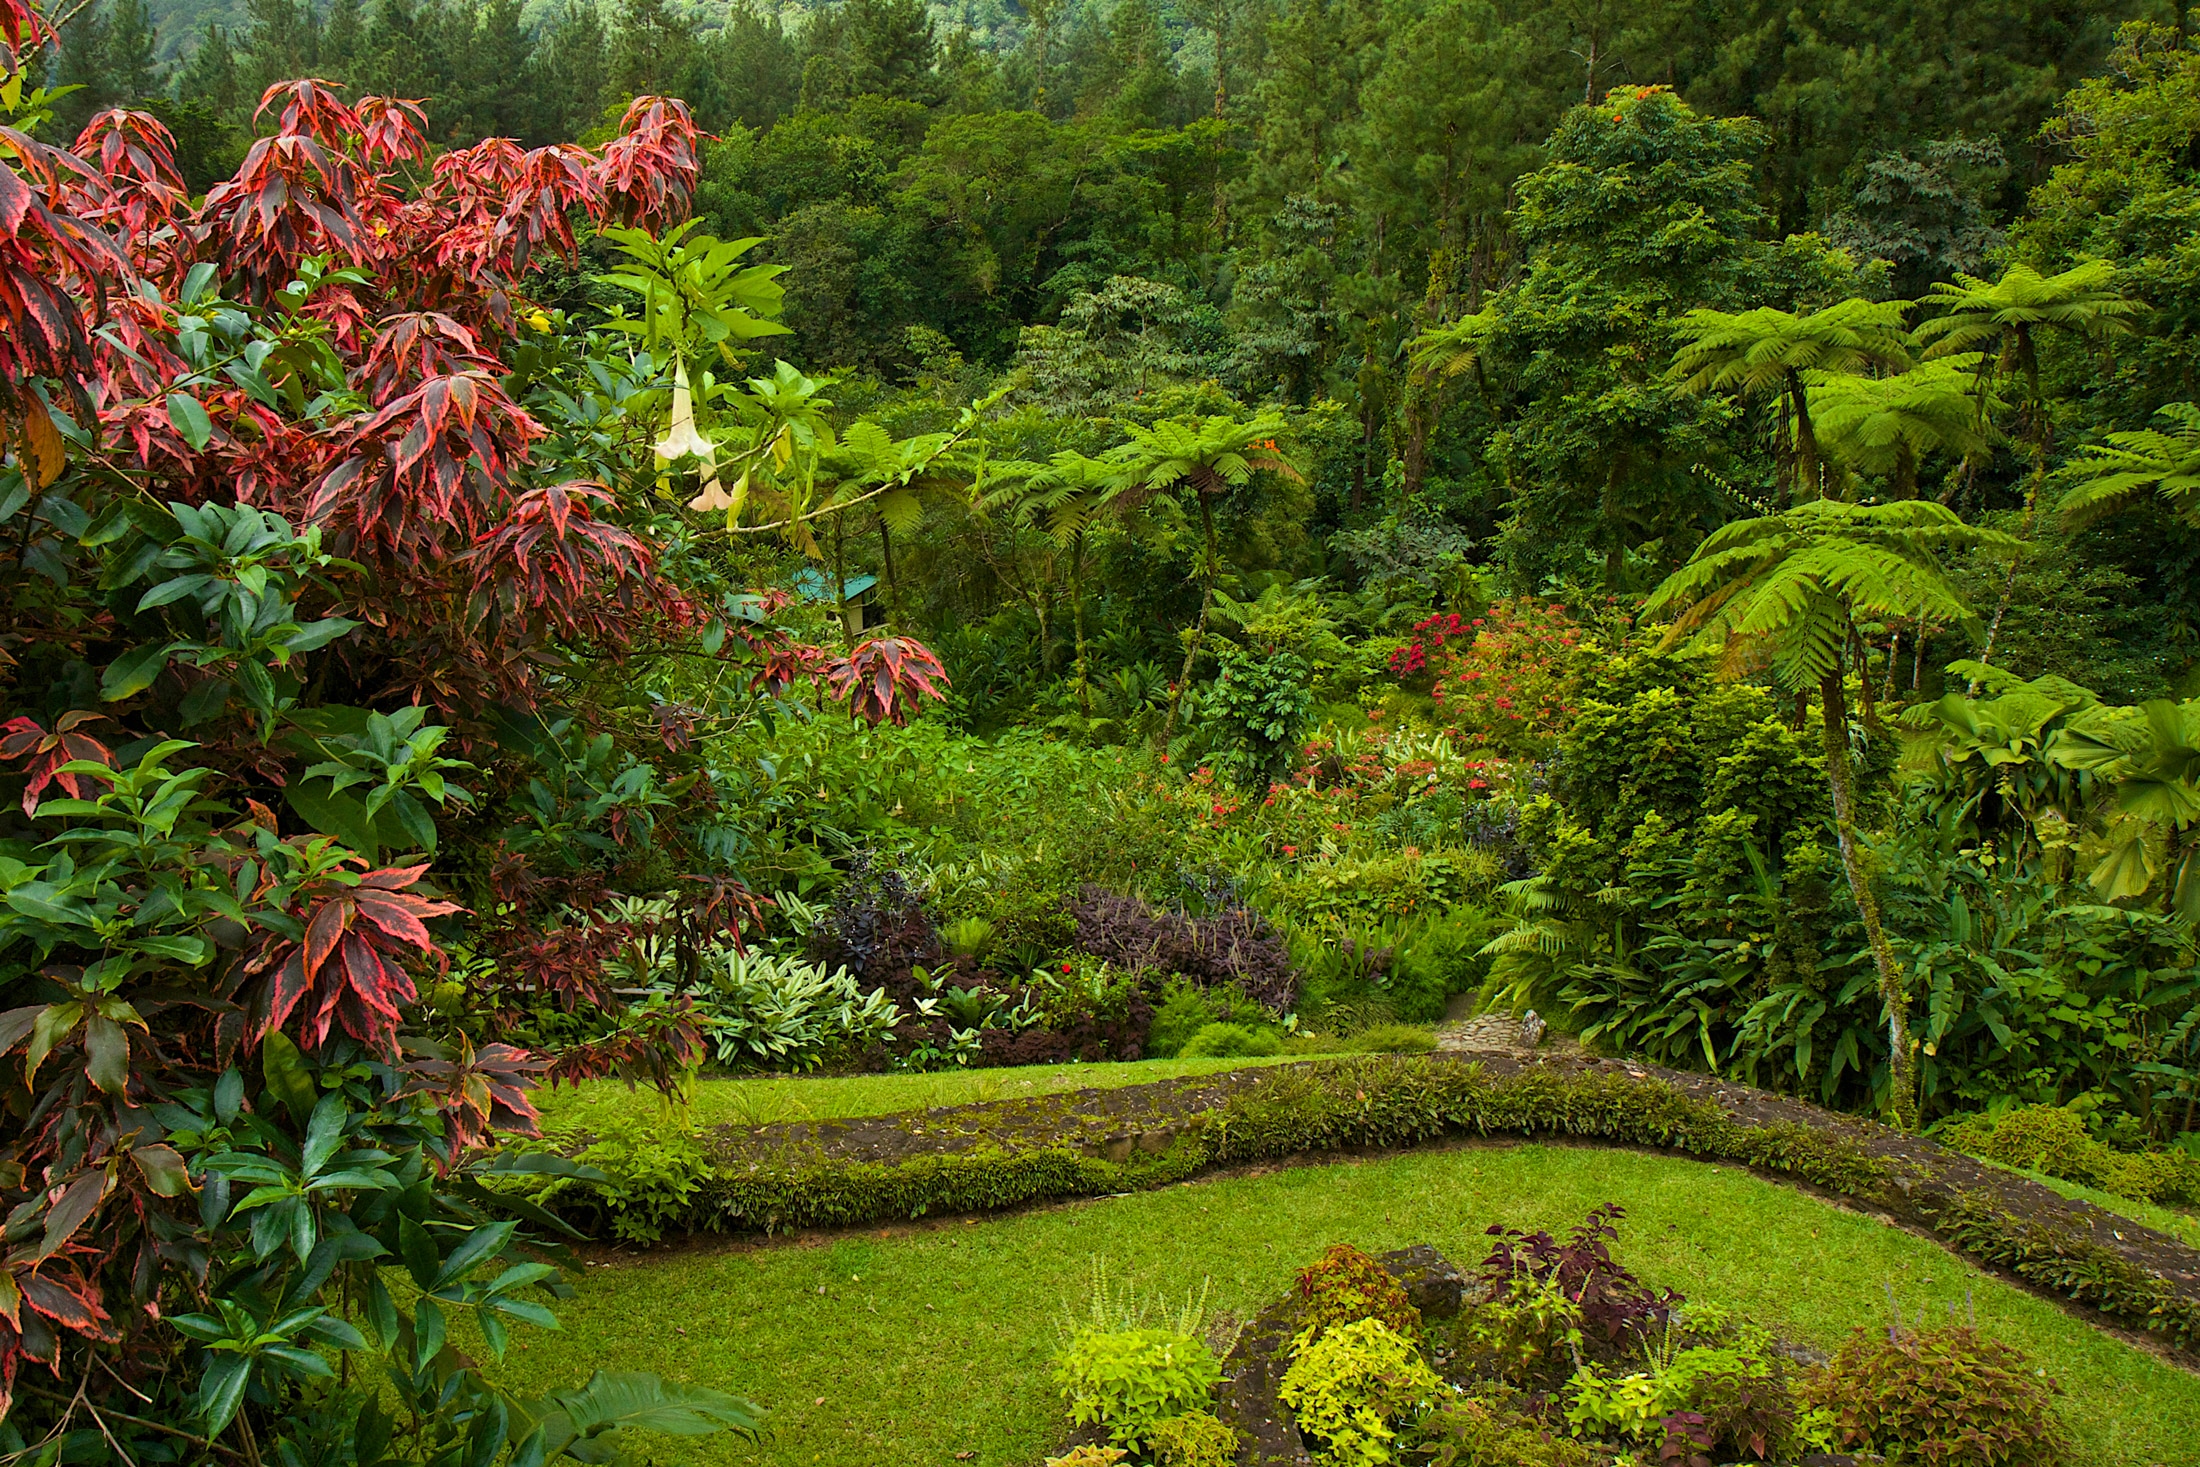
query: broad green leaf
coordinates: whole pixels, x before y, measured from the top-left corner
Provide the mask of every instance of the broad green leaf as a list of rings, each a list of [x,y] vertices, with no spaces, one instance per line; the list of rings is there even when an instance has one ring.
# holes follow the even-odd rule
[[[164,669],[174,648],[167,644],[149,644],[129,651],[109,665],[102,678],[101,695],[105,701],[118,701],[132,696],[150,686]]]
[[[194,396],[182,393],[172,393],[166,398],[167,414],[172,424],[194,452],[203,452],[211,438],[212,425],[206,410]]]
[[[315,1110],[317,1092],[312,1073],[295,1043],[283,1031],[271,1029],[262,1041],[262,1060],[263,1076],[268,1087],[297,1121],[304,1122]]]

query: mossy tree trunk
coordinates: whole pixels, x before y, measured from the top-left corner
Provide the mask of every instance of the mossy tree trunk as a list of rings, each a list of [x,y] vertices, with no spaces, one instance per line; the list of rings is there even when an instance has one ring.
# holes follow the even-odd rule
[[[1848,720],[1842,671],[1838,665],[1821,680],[1822,723],[1826,768],[1835,816],[1837,841],[1846,877],[1864,925],[1875,968],[1889,1035],[1891,1070],[1891,1107],[1897,1125],[1913,1131],[1919,1121],[1916,1058],[1908,1019],[1909,989],[1885,932],[1882,916],[1856,835],[1854,772],[1849,757]]]

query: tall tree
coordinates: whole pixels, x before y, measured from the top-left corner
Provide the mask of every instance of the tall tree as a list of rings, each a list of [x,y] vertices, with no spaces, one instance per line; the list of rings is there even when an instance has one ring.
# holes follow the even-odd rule
[[[1888,478],[1894,499],[1916,497],[1921,463],[1937,453],[1974,466],[1990,454],[1995,440],[1975,403],[1976,365],[1968,354],[1917,365],[1895,376],[1877,377],[1857,374],[1815,373],[1807,375],[1807,398],[1813,429],[1832,461],[1848,469]]]
[[[548,115],[545,125],[558,139],[576,140],[598,125],[606,103],[606,79],[610,64],[609,35],[595,0],[569,0],[543,28],[530,61],[529,84],[544,98]]]
[[[1872,507],[1817,499],[1774,515],[1731,523],[1705,539],[1688,563],[1665,580],[1644,605],[1645,616],[1673,618],[1666,645],[1697,634],[1724,645],[1726,670],[1740,673],[1768,662],[1779,681],[1800,695],[1815,689],[1821,702],[1824,759],[1844,873],[1864,926],[1882,1001],[1890,1058],[1887,1108],[1899,1126],[1913,1129],[1918,1120],[1917,1057],[1909,1025],[1910,988],[1889,939],[1861,840],[1845,683],[1853,667],[1869,699],[1870,669],[1852,661],[1860,619],[1949,624],[1970,619],[1970,612],[1944,573],[1939,554],[1958,549],[2016,550],[2012,537],[1966,525],[1944,505],[1914,500]]]
[[[1201,608],[1195,625],[1187,632],[1185,662],[1172,692],[1162,735],[1164,745],[1173,732],[1182,694],[1188,682],[1210,620],[1221,562],[1214,517],[1216,503],[1263,470],[1298,478],[1301,472],[1278,449],[1276,440],[1285,425],[1281,416],[1264,414],[1243,422],[1223,415],[1197,419],[1165,419],[1147,428],[1126,424],[1131,439],[1107,456],[1128,487],[1151,494],[1182,487],[1192,493],[1201,525],[1203,554],[1196,561],[1196,575],[1201,587]]]
[[[1684,543],[1725,513],[1724,490],[1701,470],[1720,461],[1726,409],[1681,391],[1666,374],[1680,318],[1691,308],[1724,305],[1739,294],[1763,223],[1750,166],[1762,136],[1752,121],[1703,116],[1663,88],[1639,88],[1569,112],[1549,143],[1547,163],[1520,181],[1516,219],[1527,259],[1521,280],[1498,295],[1488,355],[1504,363],[1505,389],[1518,406],[1492,439],[1490,457],[1513,485],[1513,517],[1504,535],[1508,573],[1524,588],[1553,576],[1595,575],[1594,557],[1610,589],[1624,589],[1627,555],[1649,542]]]
[[[2015,381],[2020,407],[2020,425],[2032,462],[2024,493],[2019,538],[2028,537],[2046,475],[2052,436],[2051,418],[2040,380],[2039,335],[2053,329],[2092,339],[2129,327],[2142,306],[2120,290],[2114,264],[2096,259],[2045,277],[2028,265],[2014,265],[1996,282],[1965,275],[1935,285],[1924,305],[1940,313],[1920,324],[1916,335],[1929,342],[1927,358],[1980,351],[1981,402],[1990,377]],[[2019,562],[2014,557],[1977,661],[1989,665],[1998,633],[2014,593]]]
[[[626,96],[684,94],[694,70],[699,45],[692,27],[668,0],[619,0],[613,25],[609,80],[613,94]]]

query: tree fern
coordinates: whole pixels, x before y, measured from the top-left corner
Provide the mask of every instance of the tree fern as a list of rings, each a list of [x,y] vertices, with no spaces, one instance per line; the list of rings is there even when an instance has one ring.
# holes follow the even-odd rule
[[[1667,646],[1689,637],[1718,644],[1729,676],[1769,665],[1783,684],[1800,693],[1816,687],[1822,704],[1826,765],[1843,865],[1873,954],[1889,1034],[1895,1118],[1906,1126],[1916,1121],[1916,1059],[1909,1030],[1909,990],[1886,935],[1856,834],[1845,686],[1848,654],[1859,617],[1958,623],[1972,618],[1938,561],[1939,552],[1956,548],[2015,549],[2013,537],[1972,527],[1939,503],[1905,500],[1872,507],[1818,499],[1778,514],[1733,523],[1709,535],[1689,562],[1666,580],[1645,604],[1645,615],[1672,617]]]
[[[2153,429],[2109,433],[2106,444],[2087,448],[2060,472],[2071,484],[2058,506],[2065,522],[2075,527],[2124,510],[2150,491],[2189,524],[2200,528],[2200,405],[2185,401],[2164,406],[2157,415],[2171,425],[2167,431]]]

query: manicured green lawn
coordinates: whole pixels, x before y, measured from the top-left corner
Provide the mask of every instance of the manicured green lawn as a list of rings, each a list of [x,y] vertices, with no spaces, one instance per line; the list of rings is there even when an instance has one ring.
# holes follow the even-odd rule
[[[531,1333],[509,1356],[501,1378],[527,1392],[581,1379],[593,1368],[648,1370],[745,1394],[770,1407],[775,1435],[759,1448],[667,1440],[657,1459],[666,1463],[756,1462],[834,1467],[1033,1467],[1056,1441],[1061,1416],[1047,1375],[1061,1320],[1083,1306],[1094,1257],[1105,1256],[1113,1275],[1177,1297],[1211,1279],[1213,1304],[1249,1313],[1283,1290],[1292,1270],[1338,1239],[1379,1251],[1426,1240],[1471,1267],[1489,1222],[1561,1230],[1607,1199],[1629,1208],[1619,1254],[1649,1280],[1751,1315],[1793,1338],[1829,1348],[1852,1327],[1885,1325],[1890,1288],[1906,1319],[1943,1318],[1972,1301],[1980,1327],[2028,1352],[2063,1384],[2083,1467],[2200,1467],[2200,1381],[1975,1270],[1933,1244],[1728,1167],[1617,1151],[1526,1145],[1424,1152],[1217,1180],[978,1222],[954,1221],[813,1240],[614,1255],[580,1282],[580,1298],[561,1306],[562,1334]]]
[[[1080,1089],[1105,1089],[1307,1058],[1295,1053],[1273,1059],[1160,1060],[824,1077],[775,1076],[699,1080],[694,1086],[689,1110],[697,1127],[837,1119],[1009,1099]],[[617,1080],[597,1080],[535,1094],[547,1128],[595,1129],[617,1118],[654,1119],[666,1113],[666,1101],[648,1088],[632,1089]]]

